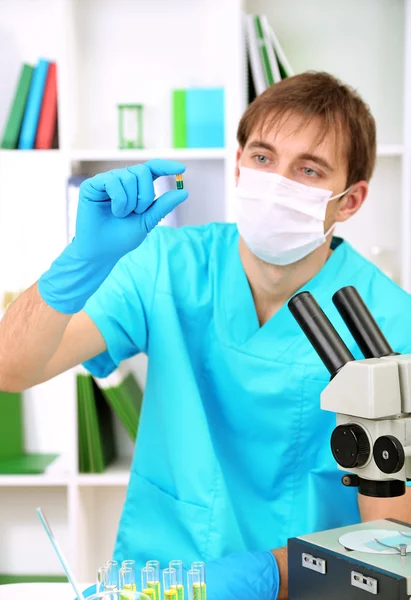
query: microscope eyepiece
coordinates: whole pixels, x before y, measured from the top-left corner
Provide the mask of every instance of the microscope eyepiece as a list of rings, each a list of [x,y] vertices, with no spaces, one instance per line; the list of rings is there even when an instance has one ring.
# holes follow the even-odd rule
[[[333,301],[337,309],[359,347],[365,358],[380,358],[386,356],[391,356],[396,354],[390,346],[372,315],[354,286],[347,286],[342,288],[334,294]]]
[[[289,309],[312,345],[329,371],[333,378],[343,366],[348,362],[355,359],[333,326],[312,295],[308,292],[301,292],[292,297],[288,304]]]

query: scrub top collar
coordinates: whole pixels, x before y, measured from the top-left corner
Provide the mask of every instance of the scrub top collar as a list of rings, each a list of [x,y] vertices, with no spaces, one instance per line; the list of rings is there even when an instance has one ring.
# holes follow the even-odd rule
[[[242,352],[268,360],[290,361],[284,355],[296,341],[301,338],[301,331],[290,311],[286,302],[261,328],[259,323],[251,290],[241,260],[239,252],[239,236],[238,231],[227,254],[227,258],[223,272],[222,314],[225,320],[225,326],[220,331],[225,338],[221,341]],[[342,275],[344,268],[345,258],[348,244],[340,238],[334,236],[330,247],[333,251],[323,267],[312,279],[295,292],[308,291],[312,293],[323,309],[331,300],[330,283],[336,280],[336,275]]]

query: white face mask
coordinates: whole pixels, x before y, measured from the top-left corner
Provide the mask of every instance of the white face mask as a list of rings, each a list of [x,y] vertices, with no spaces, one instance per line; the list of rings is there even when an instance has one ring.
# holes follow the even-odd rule
[[[324,224],[327,205],[329,201],[343,196],[349,189],[332,197],[332,191],[305,185],[286,178],[275,173],[268,173],[240,166],[240,175],[236,193],[236,213],[238,230],[250,250],[259,258],[269,263],[281,266],[291,264],[307,256],[326,241],[326,236],[334,229],[335,224],[324,234]]]

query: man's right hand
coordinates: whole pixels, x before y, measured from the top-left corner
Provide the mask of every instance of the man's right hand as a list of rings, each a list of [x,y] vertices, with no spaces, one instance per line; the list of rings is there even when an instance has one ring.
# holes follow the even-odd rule
[[[76,234],[73,242],[76,246],[78,257],[83,260],[99,262],[108,261],[114,264],[123,256],[138,247],[144,240],[147,234],[170,212],[189,196],[185,190],[172,190],[165,193],[154,202],[155,193],[153,183],[159,176],[182,174],[186,168],[179,162],[155,159],[142,164],[101,173],[81,183],[76,226]]]
[[[72,241],[39,280],[38,289],[43,300],[54,309],[65,314],[74,314],[82,309],[90,296],[97,290],[121,257],[138,247],[144,240],[149,232],[170,212],[189,196],[185,190],[174,190],[166,192],[154,201],[155,194],[153,182],[159,176],[183,173],[185,169],[183,164],[173,161],[155,159],[145,163],[96,175],[81,184],[76,226],[76,234]]]

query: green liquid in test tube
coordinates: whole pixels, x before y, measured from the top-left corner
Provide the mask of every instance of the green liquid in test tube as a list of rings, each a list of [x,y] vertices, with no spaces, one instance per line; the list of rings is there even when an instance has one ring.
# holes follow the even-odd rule
[[[187,580],[188,596],[188,600],[201,600],[202,596],[202,592],[200,575],[200,571],[191,569],[187,573]]]
[[[193,562],[191,566],[191,570],[199,571],[200,575],[200,588],[201,596],[199,600],[206,600],[207,595],[206,594],[206,570],[205,563],[203,562],[197,561],[199,562]]]
[[[142,593],[149,597],[152,600],[156,600],[155,577],[155,572],[154,568],[150,567],[144,567],[141,571],[141,579]]]
[[[124,560],[122,564],[122,567],[127,569],[131,569],[131,573],[132,572],[129,576],[130,580],[129,584],[133,585],[132,586],[132,591],[137,591],[137,584],[136,586],[137,578],[137,573],[136,564],[135,560]]]
[[[180,560],[173,560],[169,562],[169,567],[175,569],[176,573],[176,582],[177,596],[177,600],[184,600],[184,594],[183,571],[183,562]]]
[[[176,571],[174,568],[168,568],[163,571],[164,600],[177,600],[177,592]]]
[[[119,572],[120,578],[120,589],[121,591],[120,596],[120,600],[127,600],[130,596],[127,595],[128,592],[132,592],[136,590],[136,584],[134,574],[132,569],[128,568],[122,567]]]
[[[149,587],[154,587],[156,594],[156,600],[161,600],[161,595],[160,572],[160,564],[158,560],[149,560],[151,561],[147,561],[146,566],[149,567],[153,568],[155,572],[155,581],[150,584],[149,582]]]

